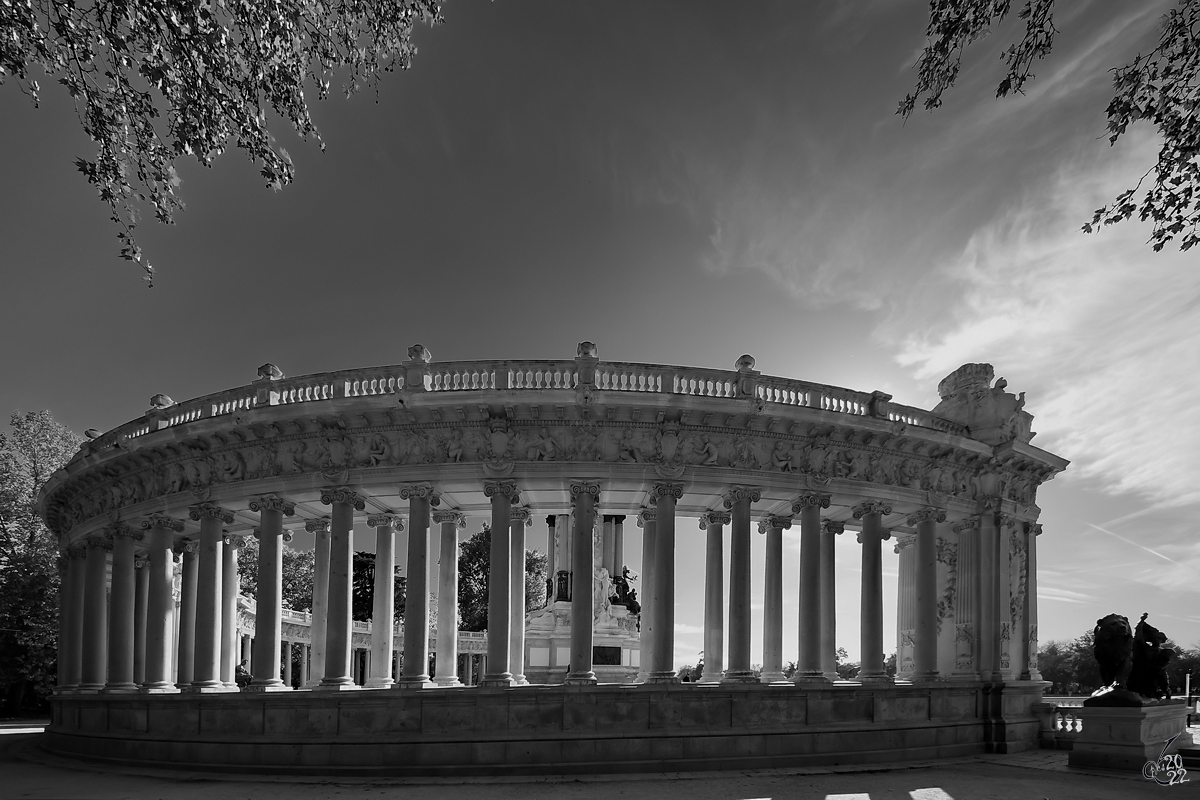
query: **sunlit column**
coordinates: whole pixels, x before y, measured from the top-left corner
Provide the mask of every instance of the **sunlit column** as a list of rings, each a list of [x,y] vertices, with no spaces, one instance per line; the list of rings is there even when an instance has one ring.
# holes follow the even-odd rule
[[[882,517],[891,513],[891,507],[879,502],[866,502],[855,507],[852,511],[854,518],[862,520],[862,530],[859,535],[859,541],[862,546],[861,625],[860,645],[861,655],[861,668],[857,679],[863,682],[891,682],[884,667],[883,640],[882,555],[881,543],[891,536],[882,526]]]
[[[352,581],[354,512],[365,510],[365,499],[345,486],[322,490],[321,503],[331,506],[328,592],[327,596],[324,674],[317,689],[327,691],[348,690],[356,687],[351,675],[352,624]]]
[[[836,667],[836,603],[835,552],[836,536],[844,532],[844,523],[827,519],[822,521],[821,534],[821,577],[820,581],[821,595],[820,608],[821,618],[821,664],[824,677],[832,682],[839,679]]]
[[[292,689],[293,660],[292,641],[283,639],[282,644],[283,672],[283,684],[285,689]]]
[[[524,673],[525,637],[526,574],[525,567],[525,527],[532,524],[531,515],[529,508],[513,508],[511,512],[510,525],[510,646],[510,669],[514,684],[529,685]]]
[[[640,666],[638,678],[641,682],[647,682],[652,668],[654,647],[654,624],[652,612],[654,604],[653,595],[653,578],[655,573],[657,509],[652,508],[640,510],[638,518],[638,525],[643,528],[643,545],[641,587],[642,591],[640,618]]]
[[[221,525],[233,523],[233,514],[226,509],[210,504],[204,504],[190,508],[191,519],[200,521],[200,545],[196,607],[195,658],[193,681],[185,691],[204,693],[226,691],[221,675],[223,568],[224,533]]]
[[[794,680],[799,683],[826,682],[823,645],[822,581],[823,569],[821,510],[829,507],[832,498],[829,494],[807,493],[792,503],[792,511],[800,517],[801,536],[798,623],[798,653],[797,668]],[[832,541],[832,533],[827,536]]]
[[[571,547],[572,538],[571,529],[571,518],[569,514],[559,514],[555,528],[557,556],[556,555],[557,573],[555,577],[554,601],[570,601],[572,552]]]
[[[625,519],[625,515],[613,515],[613,534],[614,540],[613,549],[615,566],[613,572],[613,577],[623,575],[624,563],[623,559],[624,555],[623,548],[623,524]]]
[[[557,549],[556,532],[556,515],[547,515],[546,520],[548,530],[547,537],[547,571],[546,606],[552,604],[555,600],[555,585],[557,581],[557,570],[556,553]]]
[[[481,686],[508,686],[512,684],[512,675],[510,671],[510,594],[511,590],[510,549],[511,506],[519,501],[519,493],[514,483],[505,481],[486,481],[485,494],[491,501],[491,537],[489,569],[487,672],[480,682]]]
[[[325,672],[326,639],[328,624],[328,597],[330,550],[330,529],[332,521],[330,517],[305,520],[305,531],[314,534],[314,566],[311,620],[310,666],[305,686],[313,689],[320,684]]]
[[[952,529],[957,537],[956,578],[956,606],[955,659],[954,678],[960,680],[980,680],[980,670],[979,613],[981,605],[982,586],[980,579],[980,516],[972,516],[954,525]]]
[[[179,541],[174,548],[181,558],[181,582],[177,650],[176,688],[183,690],[193,682],[194,674],[197,597],[198,591],[199,541]]]
[[[409,500],[409,520],[406,599],[404,619],[403,658],[402,671],[397,683],[402,688],[422,688],[434,686],[429,674],[429,609],[428,564],[431,506],[437,506],[440,501],[430,484],[413,484],[400,487],[401,498]]]
[[[113,525],[108,532],[113,544],[112,555],[112,580],[109,613],[108,648],[108,672],[104,693],[125,693],[138,691],[134,680],[134,652],[135,580],[135,540],[143,537],[142,533],[120,525]]]
[[[981,587],[979,613],[979,665],[981,680],[999,680],[999,641],[1000,627],[998,623],[999,610],[997,602],[998,586],[997,575],[998,571],[997,556],[999,538],[995,507],[999,503],[993,499],[986,502],[987,510],[980,515],[979,548],[980,569],[978,574]]]
[[[1022,637],[1026,643],[1026,664],[1019,679],[1023,680],[1039,681],[1043,680],[1037,666],[1038,640],[1037,566],[1036,552],[1037,548],[1037,536],[1041,534],[1043,527],[1039,524],[1026,522],[1023,526],[1023,532],[1026,539],[1026,585],[1024,599],[1024,608]]]
[[[752,503],[760,500],[760,493],[756,488],[736,487],[724,498],[724,506],[731,511],[731,527],[728,640],[729,644],[728,663],[723,682],[728,683],[757,683],[760,679],[751,671],[751,537],[750,511]]]
[[[280,680],[277,664],[282,640],[282,565],[283,543],[292,538],[283,528],[283,517],[294,515],[294,504],[274,495],[268,495],[250,500],[249,509],[260,514],[259,528],[256,533],[259,543],[259,560],[256,599],[256,611],[254,649],[249,690],[261,692],[291,689],[290,679],[286,684]],[[236,617],[233,621],[232,641],[236,636]],[[233,660],[237,661],[236,646]]]
[[[149,576],[150,572],[148,559],[141,555],[135,555],[135,594],[133,631],[134,641],[133,664],[133,682],[140,687],[145,682],[146,670],[146,640],[148,613]]]
[[[395,598],[395,559],[396,533],[404,529],[403,519],[393,514],[371,514],[367,520],[368,526],[376,529],[371,641],[372,669],[366,685],[371,688],[388,688],[394,684],[391,672],[391,654],[394,648]]]
[[[584,481],[570,483],[572,507],[572,571],[573,577],[571,607],[571,664],[565,682],[571,685],[597,683],[593,667],[593,637],[594,603],[593,580],[596,568],[594,546],[595,506],[599,499],[600,487],[598,483]]]
[[[59,678],[57,687],[60,692],[79,688],[82,672],[82,645],[84,625],[84,595],[87,548],[75,545],[63,551],[67,566],[64,587],[63,618],[60,622]]]
[[[238,552],[244,545],[244,537],[227,533],[223,538],[222,565],[222,582],[220,676],[226,687],[237,690],[236,669],[238,658],[237,603],[240,583],[238,573]]]
[[[1019,520],[1009,515],[997,515],[997,535],[995,565],[996,579],[997,652],[996,656],[998,676],[994,676],[993,680],[1014,681],[1019,677],[1025,660],[1023,642],[1019,637],[1018,627],[1023,606],[1013,602],[1017,589],[1015,584],[1020,575],[1013,572],[1018,567],[1023,534],[1018,533]]]
[[[616,575],[614,546],[615,542],[613,516],[604,514],[601,518],[601,563],[595,567],[602,567],[608,570],[610,575]]]
[[[900,534],[897,539],[894,551],[898,556],[898,567],[896,616],[896,678],[907,680],[911,678],[913,667],[913,633],[915,625],[915,536]]]
[[[97,534],[85,538],[87,550],[85,568],[85,597],[83,606],[82,677],[79,689],[86,692],[98,692],[104,688],[107,674],[106,653],[108,620],[107,613],[107,555],[112,546],[105,536]]]
[[[654,643],[653,662],[646,681],[652,683],[675,683],[679,681],[674,669],[674,610],[675,588],[675,515],[677,501],[682,497],[683,487],[680,483],[656,482],[652,487],[651,502],[657,509],[654,543],[655,549],[653,591]]]
[[[299,683],[301,687],[306,686],[309,681],[311,658],[311,643],[301,643],[301,649],[300,672],[300,679]]]
[[[908,525],[916,527],[916,624],[914,632],[914,681],[938,679],[937,627],[937,525],[946,521],[945,511],[926,507],[907,518]]]
[[[700,526],[706,530],[706,539],[703,672],[700,681],[706,683],[719,683],[723,676],[724,654],[724,592],[723,583],[724,575],[723,544],[724,526],[730,523],[731,515],[722,511],[708,511],[700,518]]]
[[[458,529],[466,527],[466,520],[462,512],[451,510],[440,510],[432,512],[432,521],[440,525],[439,550],[438,619],[438,632],[436,650],[435,682],[440,686],[461,686],[457,673],[458,651],[457,643],[458,615],[457,597],[458,591]],[[390,666],[390,655],[386,660]]]
[[[761,682],[768,683],[787,680],[783,670],[783,529],[791,529],[792,517],[771,515],[759,522],[759,533],[765,535],[763,633],[763,653]]]

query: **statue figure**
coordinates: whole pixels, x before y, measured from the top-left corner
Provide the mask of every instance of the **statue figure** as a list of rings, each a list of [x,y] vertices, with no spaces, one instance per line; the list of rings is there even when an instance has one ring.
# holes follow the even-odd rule
[[[606,567],[598,567],[594,569],[593,584],[593,597],[594,619],[597,623],[604,623],[612,620],[611,605],[609,597],[610,576]]]
[[[704,435],[701,440],[701,444],[697,449],[702,457],[701,465],[718,465],[719,453],[717,446],[710,440],[709,436]]]
[[[1163,647],[1167,640],[1165,634],[1145,622],[1148,614],[1143,613],[1136,630],[1132,629],[1127,617],[1111,614],[1097,621],[1094,631],[1095,642],[1093,652],[1098,664],[1104,686],[1085,702],[1085,706],[1141,706],[1162,699],[1170,699],[1171,695],[1166,668],[1172,658],[1177,655],[1173,649]]]
[[[1166,669],[1172,658],[1178,656],[1174,650],[1164,647],[1168,638],[1162,632],[1146,623],[1147,613],[1143,613],[1133,635],[1133,666],[1128,678],[1128,689],[1147,698],[1158,699],[1172,699],[1171,691]]]
[[[1094,632],[1094,640],[1093,653],[1099,667],[1101,678],[1105,686],[1114,689],[1124,689],[1132,667],[1133,641],[1133,632],[1126,617],[1114,613],[1098,620]]]

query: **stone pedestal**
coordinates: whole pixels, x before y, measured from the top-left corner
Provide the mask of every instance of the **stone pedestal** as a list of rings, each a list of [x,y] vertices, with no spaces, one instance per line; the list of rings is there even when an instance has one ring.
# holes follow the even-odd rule
[[[1187,708],[1182,700],[1156,705],[1137,707],[1083,707],[1077,711],[1083,726],[1069,756],[1068,765],[1073,766],[1114,769],[1140,772],[1147,761],[1156,761],[1163,753],[1163,746],[1173,737],[1185,733]],[[1179,745],[1187,742],[1176,739],[1167,750],[1168,755],[1175,752]]]

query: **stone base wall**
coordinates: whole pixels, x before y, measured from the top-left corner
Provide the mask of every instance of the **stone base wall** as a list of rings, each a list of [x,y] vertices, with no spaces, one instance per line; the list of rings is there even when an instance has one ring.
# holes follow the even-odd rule
[[[866,763],[1010,751],[1036,746],[1038,722],[1031,710],[1045,684],[942,683],[886,687],[840,685],[816,690],[774,685],[619,685],[364,691],[331,693],[304,691],[271,694],[187,695],[64,695],[55,698],[45,748],[56,753],[121,764],[173,768],[215,768],[232,773],[433,776],[638,772],[755,768]]]

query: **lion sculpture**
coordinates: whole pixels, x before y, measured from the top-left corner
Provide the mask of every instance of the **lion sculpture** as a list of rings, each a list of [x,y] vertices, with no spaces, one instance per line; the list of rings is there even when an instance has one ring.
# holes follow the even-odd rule
[[[1094,630],[1094,644],[1093,653],[1099,667],[1103,686],[1115,689],[1125,689],[1133,664],[1133,631],[1127,617],[1116,614],[1110,614],[1098,621]]]

